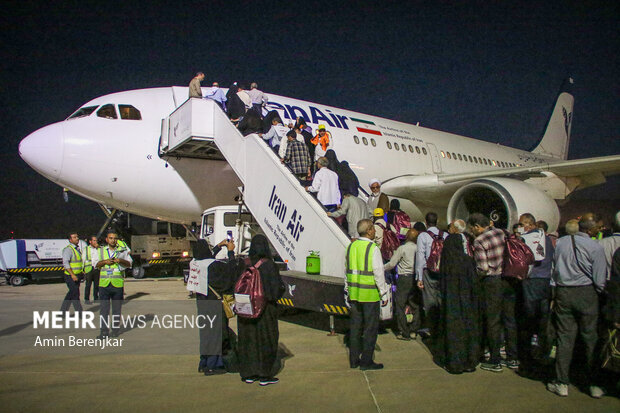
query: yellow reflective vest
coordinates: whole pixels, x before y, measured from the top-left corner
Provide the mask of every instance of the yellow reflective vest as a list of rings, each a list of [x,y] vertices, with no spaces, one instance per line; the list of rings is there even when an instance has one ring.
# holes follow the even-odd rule
[[[346,272],[348,291],[348,296],[350,301],[365,302],[375,302],[380,301],[380,294],[375,282],[372,262],[374,250],[377,246],[374,242],[358,239],[350,244],[347,250],[346,263]]]
[[[110,265],[105,265],[100,268],[100,274],[99,287],[107,287],[111,283],[115,287],[122,288],[124,285],[123,271],[120,264],[114,264]],[[99,250],[100,261],[112,258],[117,258],[118,255],[122,249],[118,248],[111,252],[108,247],[104,247]]]
[[[78,250],[73,244],[69,244],[65,249],[70,248],[72,249],[72,255],[71,259],[69,263],[74,275],[82,274],[83,270],[83,265],[81,253]],[[70,275],[67,269],[65,269],[64,272],[65,275]]]

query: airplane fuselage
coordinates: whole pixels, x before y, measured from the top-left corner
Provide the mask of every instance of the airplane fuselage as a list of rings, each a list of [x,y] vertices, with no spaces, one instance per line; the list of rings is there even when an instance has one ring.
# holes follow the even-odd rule
[[[127,91],[103,96],[90,101],[81,108],[95,107],[88,116],[74,117],[42,128],[25,138],[20,145],[20,154],[29,165],[53,182],[93,201],[146,217],[182,223],[198,222],[201,212],[214,205],[230,204],[241,183],[225,161],[193,159],[163,159],[158,155],[162,120],[186,99],[188,88],[168,87]],[[364,188],[371,178],[385,180],[405,175],[428,176],[490,170],[555,162],[553,158],[414,125],[270,94],[268,110],[277,110],[286,124],[302,115],[314,131],[319,124],[325,125],[332,135],[331,147],[340,160],[347,160]],[[430,209],[445,210],[449,200],[445,195],[436,195],[426,187],[407,208],[419,220],[423,211]],[[139,111],[142,119],[121,119],[119,105],[130,105]],[[117,119],[99,115],[104,105],[112,105]]]

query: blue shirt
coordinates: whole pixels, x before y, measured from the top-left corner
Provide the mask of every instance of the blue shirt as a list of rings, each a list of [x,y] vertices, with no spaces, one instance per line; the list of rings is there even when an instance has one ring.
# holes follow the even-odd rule
[[[575,254],[570,236],[564,236],[557,241],[556,247],[553,259],[555,267],[552,278],[556,285],[569,287],[594,285],[597,291],[601,292],[604,288],[606,279],[606,264],[604,250],[602,246],[597,242],[593,240],[586,233],[578,232],[574,237],[577,254],[576,260]],[[583,271],[577,263],[578,259],[584,270]]]

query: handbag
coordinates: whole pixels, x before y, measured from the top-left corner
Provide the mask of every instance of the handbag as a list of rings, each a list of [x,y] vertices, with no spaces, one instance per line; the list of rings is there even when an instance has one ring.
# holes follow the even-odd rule
[[[233,307],[235,303],[233,295],[229,294],[225,294],[221,295],[216,292],[210,285],[209,288],[215,295],[218,300],[220,300],[223,306],[224,313],[228,319],[232,318],[236,315],[233,310]]]

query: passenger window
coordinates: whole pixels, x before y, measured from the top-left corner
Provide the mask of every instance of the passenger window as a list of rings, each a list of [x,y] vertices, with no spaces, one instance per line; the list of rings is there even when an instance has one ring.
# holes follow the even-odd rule
[[[473,159],[476,164],[478,163],[478,160],[475,156]]]
[[[410,152],[413,153],[414,151],[413,147],[410,145],[408,147]]]
[[[407,150],[407,149],[405,144],[401,144],[402,150],[404,152],[408,151]]]
[[[93,113],[97,108],[99,106],[91,106],[87,107],[84,107],[79,109],[67,118],[70,119],[84,117],[86,117]]]
[[[392,149],[392,145],[391,142],[388,141],[386,142],[388,149]]]
[[[451,153],[449,152],[447,152],[447,158],[449,159],[453,158],[451,156]]]
[[[464,162],[465,160],[467,163],[468,160],[466,155],[463,155]]]
[[[484,164],[487,165],[487,159],[485,158],[483,158]]]
[[[422,150],[423,154],[426,155],[427,155],[427,151],[426,148],[423,147]]]
[[[108,119],[118,119],[114,105],[110,104],[106,104],[101,107],[97,112],[97,116],[100,117]]]
[[[461,154],[458,154],[458,158],[461,162],[462,161],[462,157]]]
[[[446,157],[444,151],[441,151],[441,155],[443,159],[444,158]]]
[[[468,155],[468,158],[470,162],[474,162],[473,161],[472,157]]]
[[[370,141],[372,146],[375,147],[376,147],[376,140],[373,138],[372,137]]]
[[[453,152],[452,155],[454,160],[457,160],[457,157],[456,153]]]
[[[415,148],[417,153],[420,154],[420,152],[421,152],[419,147],[417,145]]]
[[[394,149],[398,151],[400,150],[400,148],[398,144],[399,143],[394,143]]]
[[[360,141],[357,135],[354,135],[353,137],[356,144],[359,144],[360,142]]]
[[[128,105],[120,104],[118,105],[121,118],[121,119],[130,120],[142,120],[140,111],[131,105]]]
[[[362,141],[364,145],[368,145],[368,139],[366,137],[362,137]]]

